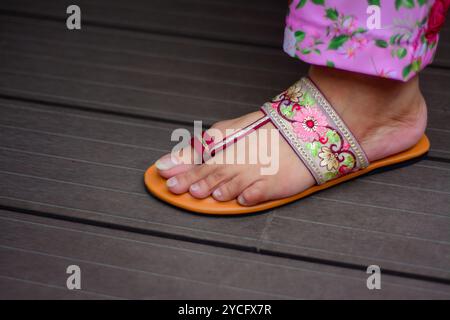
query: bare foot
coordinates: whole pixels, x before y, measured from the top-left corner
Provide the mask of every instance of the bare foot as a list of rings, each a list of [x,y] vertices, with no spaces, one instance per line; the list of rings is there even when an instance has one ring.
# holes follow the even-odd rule
[[[427,120],[427,108],[419,87],[419,81],[417,76],[406,83],[398,81],[367,76],[329,68],[312,66],[308,75],[318,86],[359,142],[371,162],[405,150],[415,145],[424,133]],[[287,197],[301,192],[315,184],[314,178],[284,139],[279,137],[279,171],[273,175],[261,175],[262,164],[208,164],[199,165],[172,163],[170,155],[163,156],[156,164],[161,176],[168,178],[167,185],[170,191],[176,194],[188,192],[196,198],[204,198],[212,195],[217,201],[227,201],[237,198],[241,205],[250,206],[266,201]],[[258,111],[235,119],[218,122],[212,127],[221,130],[225,135],[225,130],[242,128],[263,116],[262,112]],[[251,139],[243,143],[244,148],[250,148]],[[261,128],[275,128],[269,122]]]

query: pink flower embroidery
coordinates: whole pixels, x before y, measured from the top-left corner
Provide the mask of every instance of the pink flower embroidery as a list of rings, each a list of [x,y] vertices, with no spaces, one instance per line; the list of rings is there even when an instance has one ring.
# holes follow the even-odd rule
[[[364,49],[368,42],[368,41],[365,37],[360,34],[357,34],[354,36],[342,46],[338,49],[338,53],[345,56],[347,59],[356,57],[355,56],[357,51],[360,51]]]
[[[355,43],[355,47],[360,50],[365,48],[368,43],[368,41],[366,37],[364,35],[360,34],[357,34],[352,37],[351,41]]]
[[[304,107],[295,114],[293,126],[294,131],[300,139],[306,142],[311,142],[318,139],[326,133],[328,124],[325,116],[317,108],[309,107]]]
[[[450,6],[450,0],[436,0],[430,10],[427,23],[427,30],[425,36],[429,43],[433,43],[437,40],[437,36],[445,21],[447,11]]]
[[[349,45],[343,46],[338,49],[338,53],[344,56],[348,59],[354,57],[356,52],[356,48],[354,45],[350,44]]]
[[[346,151],[350,149],[350,145],[345,141],[343,142],[342,151]]]
[[[377,74],[379,77],[388,78],[395,78],[397,73],[393,70],[387,70],[381,69],[381,70],[377,72]]]

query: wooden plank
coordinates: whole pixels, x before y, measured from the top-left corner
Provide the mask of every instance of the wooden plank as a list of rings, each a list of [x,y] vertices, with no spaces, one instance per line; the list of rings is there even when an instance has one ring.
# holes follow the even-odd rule
[[[306,72],[306,65],[289,57],[278,50],[249,49],[242,46],[235,46],[223,44],[217,49],[217,44],[169,37],[141,36],[137,38],[128,33],[111,32],[106,34],[96,27],[73,36],[62,30],[53,23],[47,23],[38,27],[34,24],[23,24],[23,20],[4,20],[3,45],[3,52],[11,51],[13,56],[19,55],[19,59],[31,56],[43,59],[40,63],[58,62],[72,64],[87,68],[96,66],[103,69],[129,71],[129,74],[161,74],[164,69],[165,76],[172,76],[194,80],[204,80],[229,83],[246,86],[272,89],[271,94],[275,94],[284,89]],[[424,74],[423,87],[433,92],[444,92],[449,80],[448,73],[435,70],[427,70]],[[257,96],[248,103],[259,103],[261,97]],[[72,79],[72,71],[61,75]],[[440,80],[431,84],[431,78]],[[81,77],[87,81],[90,77]],[[62,58],[61,62],[54,58]],[[189,91],[187,86],[183,92]]]
[[[133,76],[147,74],[159,75],[164,71],[165,75],[190,80],[206,80],[210,82],[240,85],[271,89],[270,94],[276,94],[298,79],[299,75],[306,72],[306,65],[289,58],[278,50],[253,49],[223,44],[218,49],[217,44],[169,37],[141,36],[137,38],[134,34],[113,32],[106,34],[97,28],[72,36],[62,30],[54,23],[47,23],[38,27],[27,20],[6,19],[3,26],[4,32],[1,36],[3,40],[2,46],[6,55],[10,51],[10,55],[25,59],[30,56],[43,59],[40,63],[68,63],[68,69],[72,66],[80,66],[84,69],[96,67],[106,70],[119,70],[126,71]],[[446,72],[431,70],[424,73],[423,88],[432,92],[443,92],[449,81],[449,76]],[[73,78],[72,71],[61,74],[52,74]],[[259,95],[247,103],[261,103]],[[430,77],[440,79],[432,86]],[[80,79],[92,80],[91,78],[84,76]],[[248,101],[238,100],[244,104]],[[187,86],[184,91],[190,92]],[[6,61],[12,60],[5,57]],[[138,83],[133,83],[138,88]],[[225,85],[223,91],[227,90]],[[56,59],[66,57],[61,60]]]
[[[448,183],[449,167],[442,164],[437,167],[430,160],[398,170],[360,179],[263,215],[225,219],[191,215],[156,201],[147,194],[142,183],[143,170],[165,150],[169,150],[168,128],[153,127],[151,122],[142,121],[78,111],[62,112],[50,107],[7,102],[0,109],[0,164],[2,187],[0,191],[0,202],[5,205],[48,212],[58,215],[108,222],[230,244],[236,244],[365,265],[377,262],[386,268],[448,278],[449,236],[450,218],[448,214],[450,187]],[[342,219],[336,220],[333,211],[339,212]],[[370,219],[364,216],[364,212],[370,212]],[[157,139],[156,148],[149,147]]]
[[[367,290],[366,285],[367,274],[363,271],[350,270],[285,259],[229,250],[118,231],[32,216],[1,210],[0,215],[0,253],[3,258],[0,262],[0,283],[5,284],[1,294],[5,298],[77,298],[92,295],[97,298],[154,299],[199,299],[207,297],[211,299],[310,299],[314,298],[331,299],[335,298],[346,299],[354,298],[363,299],[448,299],[450,292],[449,286],[429,283],[386,275],[382,275],[382,290]],[[81,270],[81,291],[70,291],[65,289],[67,265],[77,264]]]
[[[221,65],[239,66],[243,69],[252,68],[256,70],[270,70],[274,73],[285,72],[295,73],[299,64],[293,59],[286,59],[286,54],[278,50],[261,47],[255,47],[218,42],[207,41],[174,36],[168,36],[153,34],[143,34],[118,30],[112,30],[91,26],[82,32],[69,32],[60,28],[59,24],[52,21],[38,20],[16,17],[2,16],[0,34],[2,38],[2,46],[15,46],[20,50],[29,51],[28,45],[36,46],[41,42],[54,47],[53,50],[60,51],[61,55],[74,54],[76,58],[78,53],[90,49],[94,52],[89,55],[89,59],[96,59],[99,50],[104,53],[108,51],[110,55],[115,53],[118,58],[132,54],[133,58],[127,63],[133,65],[136,58],[137,63],[149,57],[165,58],[169,61],[179,60],[205,64],[209,63]],[[87,56],[81,53],[77,59],[82,59]],[[70,46],[72,50],[66,50],[64,46]],[[165,64],[170,67],[169,63]]]
[[[117,34],[117,40],[113,41],[100,31],[82,33],[82,38],[69,40],[66,32],[57,31],[53,22],[41,28],[9,19],[5,33],[14,32],[27,34],[26,39],[3,33],[3,47],[0,71],[4,73],[0,81],[1,92],[6,94],[103,110],[124,112],[131,114],[189,121],[202,118],[208,124],[226,118],[235,117],[255,109],[269,97],[273,96],[298,78],[300,73],[305,72],[305,65],[297,63],[304,68],[295,72],[289,71],[293,64],[280,62],[293,59],[278,59],[282,73],[267,70],[267,60],[246,69],[246,63],[255,60],[245,51],[230,46],[227,53],[233,58],[230,64],[224,64],[224,55],[216,58],[217,48],[205,44],[180,42],[167,38],[160,40],[161,48],[155,55],[135,51],[137,46],[146,43],[129,35]],[[446,89],[450,80],[449,73],[437,70],[428,70],[423,73],[423,86],[428,105],[433,112],[430,116],[429,135],[433,144],[440,147],[435,151],[433,146],[430,156],[450,159],[450,154],[444,151],[450,148],[447,126],[449,109]],[[206,61],[184,59],[185,48],[191,48],[191,55],[202,52]],[[38,35],[42,38],[57,35],[51,42],[38,40]],[[158,46],[150,39],[146,39],[149,48]],[[120,46],[122,51],[114,51],[113,47],[117,47],[117,41],[125,44]],[[73,46],[71,41],[87,44]],[[127,51],[127,46],[131,47],[133,51]]]
[[[199,37],[218,40],[233,41],[258,45],[280,46],[282,42],[284,23],[284,14],[271,14],[266,11],[242,8],[225,5],[209,4],[205,2],[198,6],[193,6],[189,3],[189,9],[180,10],[182,1],[168,5],[174,10],[169,11],[163,1],[153,1],[153,3],[137,3],[129,2],[125,5],[117,1],[99,3],[90,1],[81,1],[77,3],[83,10],[84,14],[83,19],[85,24],[96,23],[122,28],[129,27],[147,32],[180,34],[184,36]],[[2,10],[11,10],[26,13],[39,14],[55,19],[66,17],[65,8],[70,5],[71,1],[45,1],[41,5],[37,5],[31,1],[6,1],[2,2]]]
[[[160,0],[147,1],[135,0],[128,1],[126,5],[118,1],[102,1],[92,2],[79,0],[78,5],[83,8],[83,24],[88,25],[102,25],[114,28],[125,28],[148,33],[160,33],[210,39],[214,41],[220,40],[276,48],[281,48],[283,39],[284,19],[287,9],[286,3],[274,0],[261,4],[245,4],[232,2],[190,1],[183,0],[167,2]],[[2,12],[19,14],[32,15],[43,18],[61,21],[66,17],[64,8],[71,4],[70,1],[48,1],[38,5],[30,0],[5,0],[2,4]],[[435,59],[435,65],[450,67],[447,47],[450,43],[450,36],[447,25],[440,34],[440,47]]]
[[[93,299],[97,300],[102,299],[115,299],[115,297],[97,294],[89,292],[71,291],[67,290],[67,288],[60,286],[53,286],[46,283],[31,281],[13,277],[3,276],[0,275],[0,285],[2,289],[0,292],[0,298],[3,300],[39,300],[60,299],[69,300],[67,299],[76,300],[88,300]],[[33,257],[29,257],[26,263],[30,263],[33,267],[40,267],[33,264]]]

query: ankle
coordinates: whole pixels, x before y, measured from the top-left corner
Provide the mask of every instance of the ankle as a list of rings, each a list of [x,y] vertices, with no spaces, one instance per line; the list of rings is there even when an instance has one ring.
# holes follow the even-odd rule
[[[386,152],[379,152],[380,146],[380,140],[388,136],[402,137],[402,142],[393,149],[398,152],[413,146],[422,136],[426,126],[426,105],[419,88],[419,81],[417,76],[406,82],[381,78],[335,69],[325,67],[311,66],[309,73],[310,78],[315,82],[346,123],[358,140],[368,152],[369,159],[374,160]],[[371,148],[377,143],[378,148]],[[377,150],[373,154],[370,149]]]

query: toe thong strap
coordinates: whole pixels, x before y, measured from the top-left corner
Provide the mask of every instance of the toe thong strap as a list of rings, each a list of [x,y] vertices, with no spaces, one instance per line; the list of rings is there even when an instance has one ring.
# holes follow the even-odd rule
[[[195,137],[191,139],[191,145],[198,154],[201,155],[201,162],[203,163],[216,155],[216,153],[225,149],[229,146],[248,135],[255,130],[259,128],[270,121],[270,118],[266,115],[265,115],[244,128],[238,130],[232,134],[226,137],[222,140],[218,142],[214,142],[214,137],[209,136],[209,134],[205,131],[203,132],[201,137]]]
[[[345,124],[320,91],[309,78],[303,78],[288,89],[277,96],[270,102],[264,104],[261,108],[310,171],[319,185],[348,173],[362,169],[370,165],[367,157],[361,147]]]

